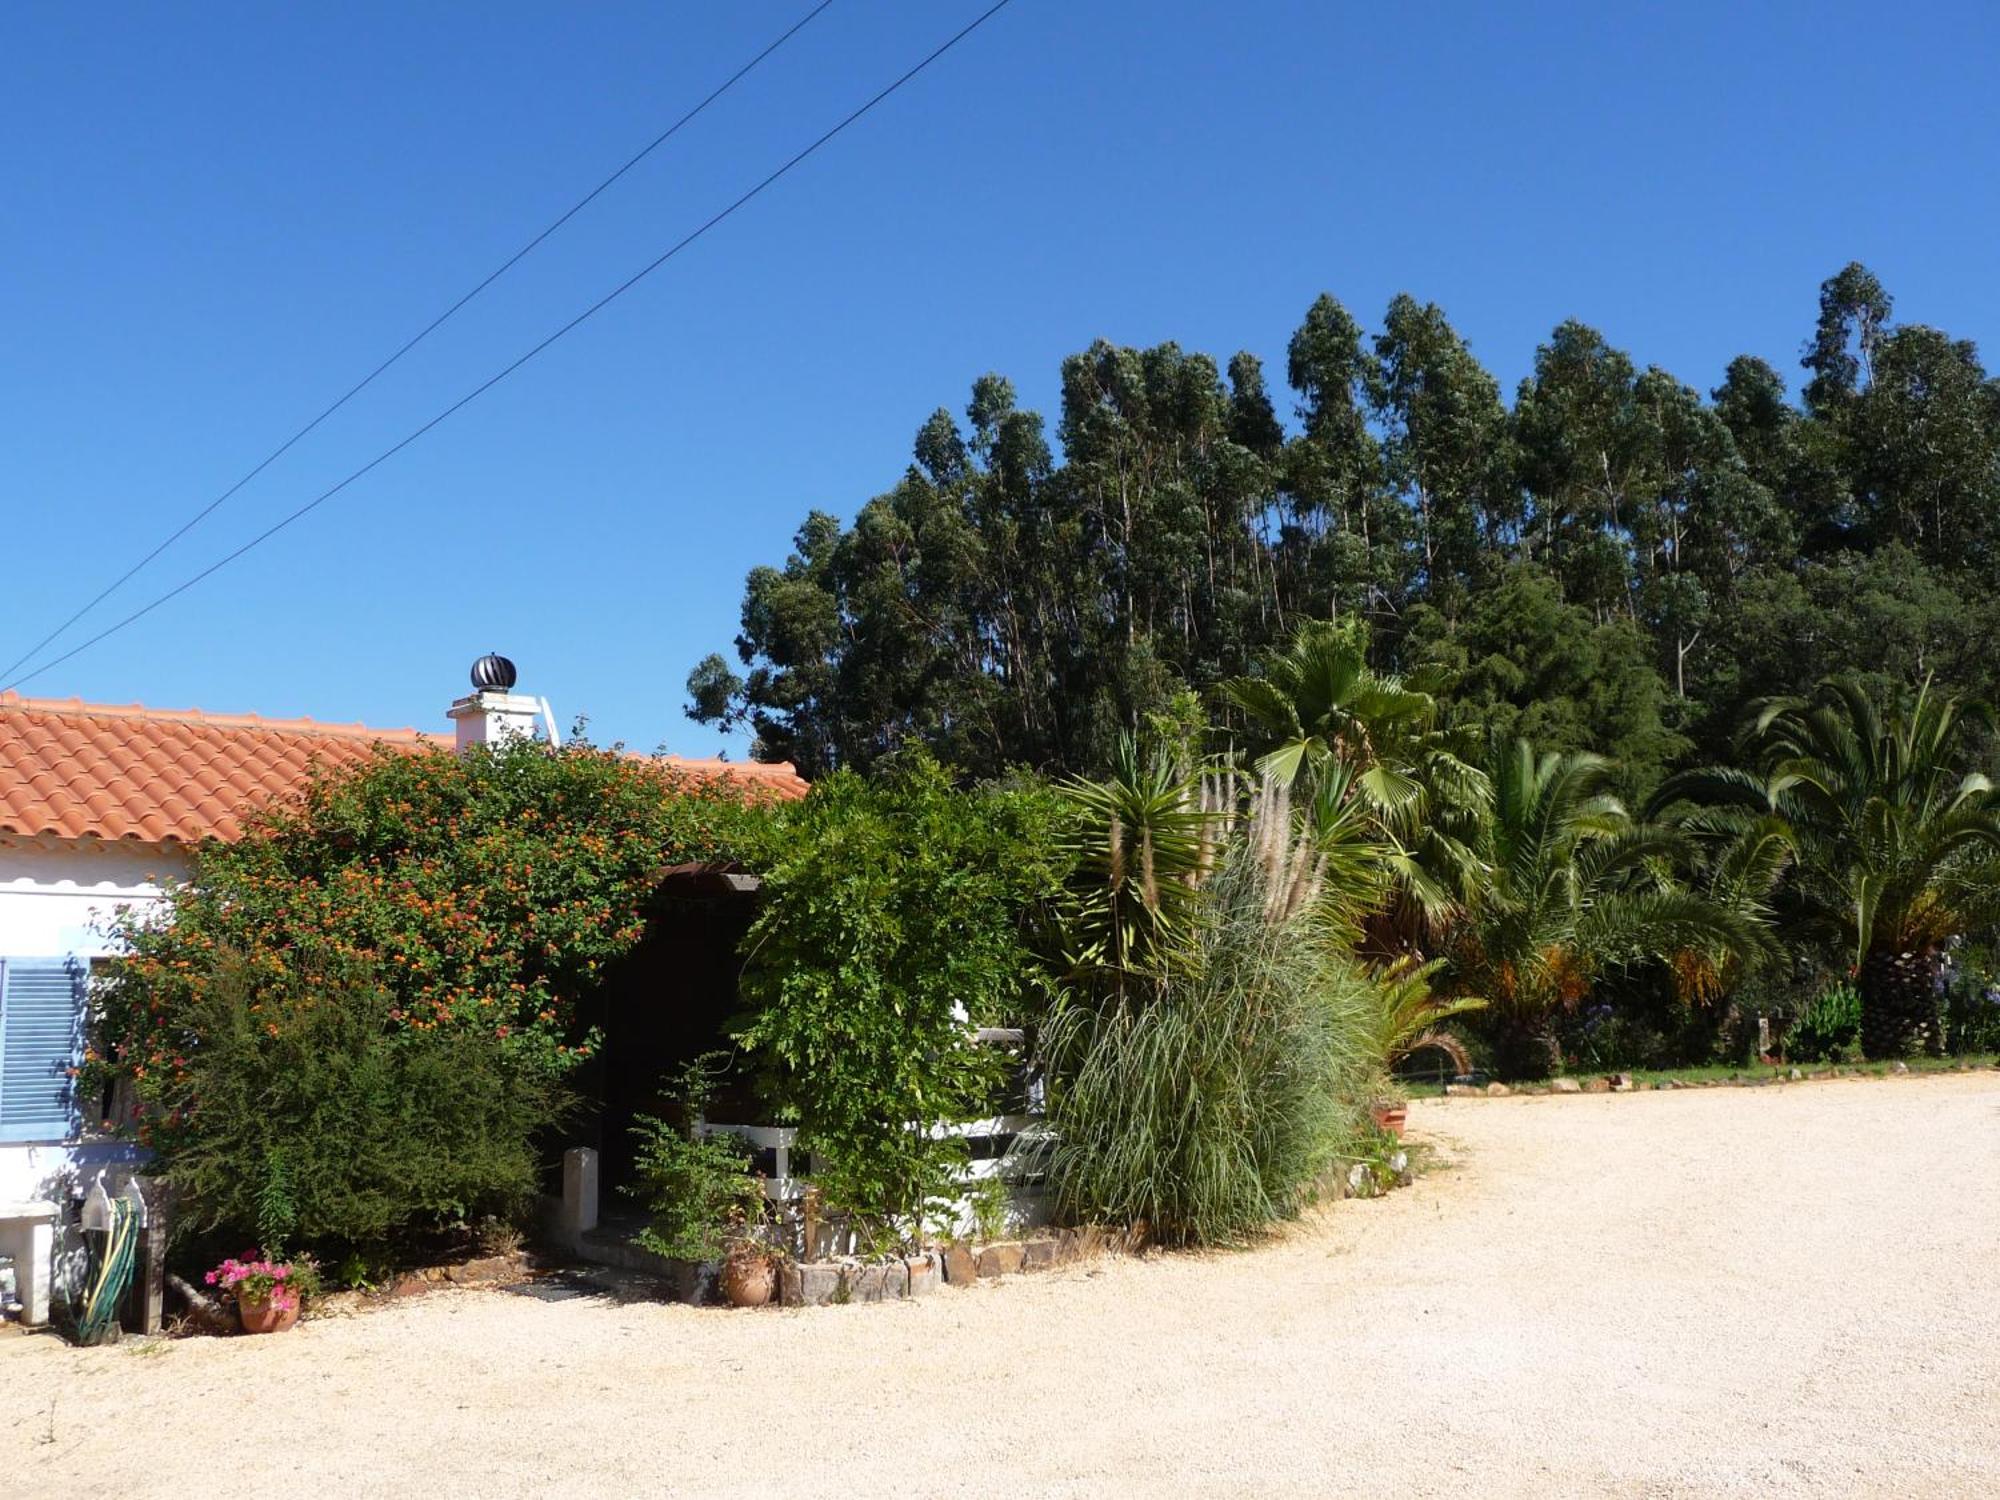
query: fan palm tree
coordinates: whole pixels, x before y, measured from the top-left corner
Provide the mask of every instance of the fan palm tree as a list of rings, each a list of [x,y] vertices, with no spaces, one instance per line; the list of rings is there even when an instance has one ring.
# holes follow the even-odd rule
[[[1433,695],[1368,667],[1365,634],[1356,626],[1314,620],[1301,626],[1287,647],[1266,660],[1259,675],[1227,679],[1219,687],[1224,699],[1245,715],[1262,747],[1255,764],[1261,775],[1286,787],[1301,786],[1322,827],[1352,832],[1357,814],[1365,815],[1389,880],[1389,899],[1370,922],[1369,945],[1387,958],[1423,948],[1458,910],[1479,871],[1468,844],[1490,798],[1485,776],[1463,758],[1453,737],[1440,727]]]
[[[1395,767],[1399,751],[1433,725],[1436,705],[1430,695],[1406,686],[1398,677],[1374,673],[1366,662],[1366,640],[1358,628],[1311,620],[1300,627],[1287,647],[1267,659],[1260,675],[1229,678],[1219,685],[1224,698],[1245,713],[1267,746],[1256,764],[1260,772],[1290,785],[1340,760],[1375,773],[1374,794],[1392,804],[1408,794]]]
[[[1478,849],[1486,873],[1446,950],[1448,992],[1483,997],[1488,1003],[1502,1070],[1534,1077],[1546,1072],[1556,1060],[1553,1016],[1585,999],[1604,968],[1651,961],[1673,965],[1691,955],[1756,955],[1764,945],[1756,923],[1743,913],[1677,884],[1669,872],[1682,852],[1682,838],[1673,830],[1637,822],[1608,790],[1613,764],[1592,754],[1537,754],[1525,739],[1497,749],[1490,771],[1494,803]]]
[[[2000,802],[1988,777],[1971,767],[1967,730],[1993,719],[1984,705],[1961,703],[1926,680],[1907,711],[1884,713],[1859,680],[1843,677],[1824,681],[1811,699],[1774,699],[1755,708],[1744,741],[1751,768],[1715,767],[1670,777],[1653,800],[1688,830],[1763,875],[1781,858],[1786,876],[1774,899],[1779,919],[1801,938],[1821,937],[1846,948],[1862,1000],[1862,1045],[1871,1058],[1942,1047],[1937,991],[1941,949],[1952,938],[2000,920]]]

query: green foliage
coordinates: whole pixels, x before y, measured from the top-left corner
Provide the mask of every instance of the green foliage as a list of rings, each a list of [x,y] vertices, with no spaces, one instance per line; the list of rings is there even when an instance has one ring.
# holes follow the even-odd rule
[[[1946,1053],[1959,1056],[2000,1052],[2000,984],[1995,983],[1992,950],[1983,946],[1954,956],[1945,990],[1943,1010]]]
[[[730,1061],[727,1053],[711,1052],[684,1064],[674,1084],[664,1092],[677,1113],[673,1120],[641,1115],[633,1127],[637,1143],[633,1182],[625,1191],[645,1207],[649,1221],[634,1238],[645,1248],[672,1259],[709,1262],[723,1258],[733,1244],[760,1231],[767,1215],[763,1187],[749,1170],[750,1150],[734,1135],[701,1136],[697,1127]]]
[[[161,1168],[179,1193],[178,1223],[185,1231],[316,1252],[329,1263],[372,1255],[486,1214],[518,1216],[536,1189],[541,1158],[535,1139],[563,1110],[558,1084],[487,1030],[469,1028],[406,1029],[391,1020],[396,997],[361,964],[331,970],[301,967],[274,978],[258,963],[225,950],[176,1016],[183,1051],[139,1080],[140,1097],[160,1117]]]
[[[1791,866],[1774,910],[1796,942],[1837,941],[1857,971],[1863,1003],[1863,1043],[1870,1057],[1898,1056],[1918,1046],[1943,1046],[1934,985],[1942,949],[1952,939],[1989,930],[2000,916],[2000,802],[1986,773],[1973,768],[1972,734],[1991,714],[1924,683],[1905,710],[1884,709],[1858,678],[1829,679],[1810,700],[1780,699],[1759,706],[1747,730],[1744,749],[1753,770],[1725,765],[1681,774],[1661,789],[1660,804],[1689,803],[1677,816],[1691,831],[1731,849],[1756,838],[1782,851]]]
[[[1842,983],[1829,986],[1818,995],[1784,1033],[1785,1056],[1792,1061],[1842,1061],[1858,1043],[1861,1023],[1861,997],[1851,984]]]
[[[980,378],[961,419],[933,412],[917,431],[914,466],[847,524],[824,512],[807,518],[790,559],[747,579],[736,670],[712,656],[689,679],[697,718],[754,727],[764,756],[794,758],[806,771],[868,766],[913,739],[980,775],[1020,762],[1064,774],[1103,775],[1120,741],[1189,689],[1204,696],[1286,642],[1300,619],[1369,620],[1376,673],[1450,663],[1463,674],[1441,706],[1486,733],[1615,758],[1621,793],[1634,800],[1687,760],[1722,755],[1744,704],[1857,668],[1905,684],[1933,671],[1976,698],[2000,701],[2000,657],[1987,650],[2000,591],[2000,388],[1970,343],[1933,328],[1895,324],[1890,293],[1864,266],[1847,265],[1802,305],[1803,403],[1769,362],[1739,355],[1705,402],[1694,384],[1636,361],[1580,322],[1554,326],[1510,403],[1439,307],[1399,294],[1372,335],[1331,295],[1315,298],[1286,347],[1287,402],[1251,352],[1219,361],[1170,343],[1139,350],[1099,343],[1063,362],[1059,454],[1003,377]]]
[[[845,772],[827,777],[773,826],[762,862],[766,905],[746,940],[741,990],[747,1014],[737,1038],[767,1070],[771,1089],[815,1160],[814,1178],[830,1211],[855,1214],[869,1231],[888,1238],[913,1234],[930,1200],[951,1194],[963,1144],[932,1137],[934,1123],[978,1114],[997,1078],[997,1058],[971,1040],[970,1026],[1016,1023],[1042,1003],[1026,937],[1037,907],[1058,891],[1063,870],[1055,835],[1061,807],[1047,791],[1029,785],[958,792],[939,765],[918,753],[873,782]]]
[[[694,782],[648,763],[575,743],[558,750],[525,741],[497,751],[379,755],[356,772],[315,777],[297,803],[272,808],[240,842],[196,850],[191,878],[170,892],[165,921],[127,919],[118,928],[129,954],[101,991],[98,1071],[143,1080],[180,1070],[199,1037],[190,1019],[226,950],[251,967],[260,985],[303,971],[350,972],[363,965],[390,997],[386,1020],[398,1032],[476,1031],[505,1042],[507,1051],[555,1076],[595,1049],[580,1005],[643,933],[642,903],[661,865],[732,854],[747,844],[766,812],[722,784]]]
[[[1470,601],[1456,626],[1426,608],[1414,614],[1405,648],[1413,664],[1450,677],[1449,714],[1483,742],[1524,738],[1549,751],[1599,753],[1617,762],[1617,790],[1629,797],[1644,795],[1686,745],[1666,724],[1667,688],[1654,664],[1646,634],[1627,617],[1604,618],[1584,605],[1565,602],[1559,580],[1535,566],[1508,566]]]
[[[1442,959],[1419,964],[1404,958],[1374,978],[1375,1004],[1369,1013],[1375,1024],[1370,1040],[1371,1049],[1390,1070],[1417,1052],[1434,1047],[1461,1057],[1464,1049],[1444,1028],[1446,1021],[1486,1009],[1487,1001],[1475,995],[1440,996],[1432,992],[1432,980],[1443,966]]]
[[[1262,744],[1257,770],[1290,786],[1302,777],[1312,786],[1331,762],[1341,761],[1378,780],[1377,800],[1394,802],[1401,788],[1390,785],[1387,766],[1431,725],[1436,710],[1430,695],[1407,687],[1398,679],[1373,672],[1367,662],[1367,635],[1359,626],[1313,621],[1301,626],[1285,649],[1266,658],[1258,675],[1229,678],[1220,685],[1224,698],[1246,716]]]
[[[1189,933],[1197,900],[1196,881],[1212,862],[1226,813],[1207,800],[1195,778],[1160,754],[1147,756],[1129,736],[1123,741],[1113,774],[1099,782],[1073,777],[1058,787],[1071,815],[1061,827],[1061,844],[1069,871],[1068,890],[1055,928],[1058,968],[1069,981],[1100,991],[1121,992],[1129,977],[1159,974],[1170,965]]]
[[[1370,1047],[1378,998],[1338,941],[1331,941],[1312,898],[1293,906],[1295,870],[1312,866],[1311,849],[1278,865],[1261,856],[1255,837],[1238,832],[1216,877],[1201,886],[1200,914],[1183,960],[1153,981],[1149,993],[1102,1005],[1073,995],[1051,1017],[1044,1046],[1051,1065],[1049,1183],[1059,1211],[1078,1220],[1145,1225],[1148,1235],[1169,1245],[1238,1243],[1302,1208],[1320,1175],[1362,1134],[1365,1102],[1379,1058]]]
[[[645,1115],[634,1126],[638,1145],[631,1191],[646,1207],[649,1221],[634,1238],[645,1248],[668,1258],[696,1261],[720,1260],[734,1240],[761,1219],[763,1187],[748,1171],[748,1150],[737,1137],[726,1135],[697,1138],[683,1126]]]
[[[1636,822],[1609,789],[1610,765],[1597,755],[1538,753],[1524,740],[1497,751],[1490,773],[1494,791],[1493,815],[1483,827],[1478,852],[1487,873],[1447,948],[1449,991],[1487,1000],[1490,1034],[1503,1072],[1538,1076],[1556,1061],[1552,1023],[1558,1011],[1574,1011],[1609,968],[1672,964],[1691,1000],[1710,987],[1723,959],[1759,956],[1764,940],[1755,918],[1678,884],[1670,873],[1682,840],[1668,829]]]

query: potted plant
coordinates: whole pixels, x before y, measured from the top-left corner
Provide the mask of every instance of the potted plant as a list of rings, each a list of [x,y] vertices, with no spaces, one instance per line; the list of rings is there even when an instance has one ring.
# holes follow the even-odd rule
[[[308,1258],[293,1262],[274,1260],[267,1255],[256,1259],[229,1258],[205,1276],[206,1283],[234,1296],[243,1332],[255,1334],[287,1331],[298,1321],[304,1302],[320,1290],[317,1269]]]
[[[750,1221],[739,1206],[733,1213],[717,1284],[724,1299],[732,1306],[742,1308],[760,1307],[769,1303],[777,1291],[778,1257],[763,1235],[761,1224]]]

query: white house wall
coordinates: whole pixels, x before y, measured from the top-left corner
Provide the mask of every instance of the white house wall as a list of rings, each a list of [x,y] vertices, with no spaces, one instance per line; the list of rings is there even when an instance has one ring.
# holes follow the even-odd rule
[[[180,851],[159,846],[38,838],[0,837],[0,956],[88,958],[108,954],[114,946],[99,927],[121,909],[152,906],[162,898],[163,882],[183,877],[187,866]]]
[[[163,882],[183,877],[187,863],[179,850],[150,845],[0,836],[0,957],[75,957],[86,961],[115,951],[101,927],[120,910],[155,907],[163,896]],[[58,1298],[73,1294],[83,1270],[83,1254],[74,1225],[74,1206],[101,1169],[130,1168],[147,1153],[129,1144],[112,1140],[71,1141],[0,1145],[0,1205],[38,1201],[57,1202],[59,1213],[54,1272]]]

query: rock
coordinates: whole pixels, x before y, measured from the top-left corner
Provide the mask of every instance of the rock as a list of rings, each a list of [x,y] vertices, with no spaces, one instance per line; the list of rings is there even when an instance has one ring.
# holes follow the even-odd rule
[[[392,1298],[402,1298],[420,1294],[430,1289],[430,1284],[422,1273],[407,1273],[397,1278],[390,1286],[387,1295]]]
[[[1891,1068],[1892,1073],[1898,1075],[1905,1075],[1910,1073],[1910,1069],[1907,1063],[1899,1060],[1894,1063]]]
[[[1599,1094],[1612,1091],[1613,1086],[1610,1079],[1602,1077],[1593,1077],[1585,1082],[1582,1087],[1584,1093]]]
[[[1636,1086],[1633,1076],[1629,1073],[1619,1073],[1611,1076],[1609,1083],[1612,1091],[1625,1092],[1634,1090]]]
[[[1365,1163],[1356,1162],[1351,1167],[1347,1176],[1347,1185],[1348,1195],[1356,1197],[1371,1196],[1374,1188],[1374,1182],[1372,1174]]]
[[[881,1300],[905,1300],[910,1294],[910,1273],[907,1259],[899,1259],[879,1267],[881,1282]]]
[[[844,1280],[850,1302],[881,1302],[884,1297],[884,1268],[879,1265],[848,1266]]]
[[[1495,1081],[1488,1084],[1485,1093],[1490,1097],[1504,1097],[1511,1095],[1512,1091],[1506,1084]]]
[[[1450,1097],[1476,1097],[1481,1095],[1482,1091],[1474,1085],[1447,1084],[1443,1092]]]
[[[1052,1238],[1040,1238],[1026,1242],[1023,1248],[1022,1269],[1026,1271],[1039,1271],[1053,1268],[1057,1259],[1057,1241]]]
[[[916,1297],[927,1295],[935,1291],[942,1281],[938,1256],[934,1253],[905,1259],[908,1285],[907,1296]]]
[[[1389,1157],[1386,1164],[1400,1186],[1410,1186],[1414,1179],[1407,1151],[1398,1150]]]
[[[1801,1069],[1794,1067],[1789,1070],[1789,1081],[1802,1081],[1805,1076]]]
[[[782,1304],[790,1306],[820,1306],[842,1300],[843,1273],[847,1268],[837,1263],[815,1262],[794,1263],[788,1262],[780,1267],[780,1291]]]
[[[1023,1245],[1017,1242],[1005,1242],[986,1245],[978,1252],[977,1271],[980,1278],[990,1278],[1014,1273],[1021,1270],[1025,1254]]]
[[[977,1279],[978,1273],[976,1258],[970,1246],[961,1240],[946,1246],[942,1253],[943,1278],[946,1284],[954,1286],[965,1286]]]
[[[1558,1078],[1551,1081],[1550,1088],[1553,1093],[1562,1094],[1575,1094],[1583,1091],[1583,1087],[1577,1080],[1570,1078]]]

